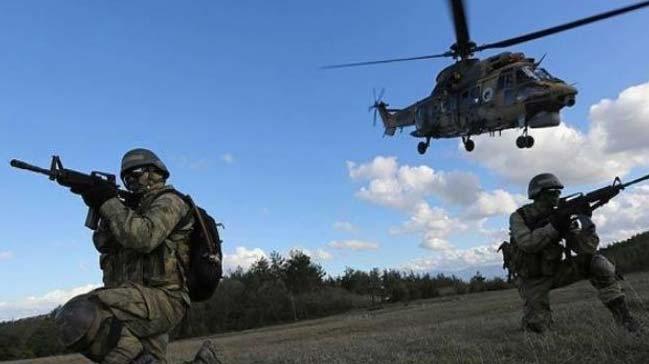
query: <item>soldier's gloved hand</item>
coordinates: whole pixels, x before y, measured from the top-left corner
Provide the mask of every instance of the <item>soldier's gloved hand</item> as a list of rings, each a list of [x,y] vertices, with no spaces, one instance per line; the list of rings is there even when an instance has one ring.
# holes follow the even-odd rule
[[[130,193],[124,197],[124,205],[129,208],[132,209],[136,209],[138,206],[142,196],[142,194]]]
[[[81,192],[82,197],[87,206],[94,209],[98,209],[109,199],[117,196],[117,189],[113,186],[106,184],[101,184],[89,188]]]
[[[570,217],[564,214],[559,213],[555,213],[550,216],[550,223],[555,229],[556,230],[562,234],[564,234],[568,232],[570,227],[571,222]]]

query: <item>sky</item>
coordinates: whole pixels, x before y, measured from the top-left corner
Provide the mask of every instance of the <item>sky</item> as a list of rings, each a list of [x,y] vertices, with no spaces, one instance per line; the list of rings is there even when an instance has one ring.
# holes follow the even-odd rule
[[[514,141],[521,131],[504,132],[502,137],[475,137],[476,150],[467,154],[457,139],[435,140],[424,157],[416,153],[417,140],[405,132],[389,139],[371,120],[372,89],[386,88],[384,100],[392,106],[405,106],[430,94],[436,74],[451,61],[446,59],[323,71],[321,65],[445,52],[453,41],[453,30],[445,1],[231,1],[129,1],[0,1],[0,154],[5,164],[0,170],[3,232],[0,238],[0,321],[46,312],[73,296],[101,285],[101,273],[89,230],[82,226],[86,208],[80,198],[42,176],[10,168],[7,161],[16,158],[47,167],[53,154],[60,155],[65,167],[87,172],[95,170],[118,174],[121,156],[131,148],[146,147],[156,152],[171,170],[170,184],[191,195],[226,227],[222,234],[226,268],[245,267],[274,250],[286,255],[293,249],[302,249],[334,276],[348,267],[367,270],[373,267],[426,271],[454,271],[502,264],[494,249],[507,235],[507,217],[526,201],[527,181],[538,172],[553,172],[563,180],[568,194],[608,185],[614,177],[633,178],[649,172],[649,66],[645,35],[648,9],[507,49],[540,58],[551,73],[578,87],[577,105],[562,111],[560,127],[531,131],[537,142],[532,149],[517,150]],[[471,38],[480,45],[632,3],[628,1],[468,1],[467,8]],[[649,228],[649,185],[627,190],[595,215],[603,246]],[[481,57],[497,54],[486,50]]]

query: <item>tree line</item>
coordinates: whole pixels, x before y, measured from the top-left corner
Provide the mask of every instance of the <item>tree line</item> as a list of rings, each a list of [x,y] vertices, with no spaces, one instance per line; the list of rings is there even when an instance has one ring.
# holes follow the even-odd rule
[[[185,319],[171,334],[174,339],[195,337],[231,331],[255,328],[268,325],[322,317],[355,309],[379,309],[385,304],[437,297],[511,288],[511,284],[499,277],[487,279],[478,271],[468,282],[452,275],[408,272],[391,269],[365,271],[348,268],[338,276],[328,276],[322,267],[301,251],[295,249],[286,258],[274,251],[268,258],[261,258],[245,270],[240,267],[223,278],[214,296],[207,301],[194,304]],[[57,340],[53,319],[56,310],[47,315],[0,323],[0,360],[21,359],[62,354],[66,351]],[[600,251],[614,262],[621,274],[646,270],[649,259],[649,231],[605,248]]]

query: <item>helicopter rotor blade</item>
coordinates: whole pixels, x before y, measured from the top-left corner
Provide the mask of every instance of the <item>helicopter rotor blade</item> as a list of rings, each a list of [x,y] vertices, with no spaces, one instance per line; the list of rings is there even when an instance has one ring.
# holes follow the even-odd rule
[[[468,54],[470,51],[470,39],[465,9],[463,0],[449,0],[449,4],[451,9],[453,21],[456,37],[456,46],[459,54]]]
[[[371,65],[378,64],[398,62],[404,61],[419,60],[447,57],[452,57],[454,53],[450,52],[446,52],[441,54],[421,56],[417,57],[401,58],[382,60],[350,63],[322,66],[321,69],[330,69],[351,67]]]
[[[644,1],[639,3],[598,14],[567,23],[537,31],[512,38],[497,42],[489,43],[478,46],[473,49],[475,51],[481,51],[487,49],[507,47],[543,37],[561,32],[585,25],[633,11],[649,6],[649,1]]]

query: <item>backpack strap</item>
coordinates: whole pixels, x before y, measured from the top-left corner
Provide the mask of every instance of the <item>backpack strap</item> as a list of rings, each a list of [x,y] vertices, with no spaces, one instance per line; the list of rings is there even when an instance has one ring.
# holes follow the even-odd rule
[[[190,221],[192,217],[194,212],[192,206],[191,198],[188,202],[188,195],[185,195],[175,189],[171,188],[172,189],[164,189],[157,192],[153,197],[151,203],[161,196],[168,193],[172,193],[176,195],[182,199],[189,207],[188,211],[184,217],[178,222],[174,228],[174,231],[177,227],[186,225]],[[179,251],[178,247],[176,247],[174,253],[176,257],[177,261],[177,265],[182,277],[182,279],[187,285],[187,277],[186,273],[188,268],[184,265],[189,263],[184,260]]]
[[[208,247],[210,255],[209,259],[220,259],[218,252],[216,249],[216,242],[213,241],[212,236],[209,232],[207,225],[203,218],[203,214],[201,213],[199,208],[195,203],[189,194],[184,194],[172,188],[164,190],[154,197],[155,198],[165,193],[173,193],[180,197],[189,207],[189,211],[185,217],[179,221],[178,225],[185,224],[194,216],[195,222],[195,227],[200,228],[203,233],[204,238],[208,240]],[[221,224],[217,224],[217,226]]]

